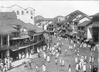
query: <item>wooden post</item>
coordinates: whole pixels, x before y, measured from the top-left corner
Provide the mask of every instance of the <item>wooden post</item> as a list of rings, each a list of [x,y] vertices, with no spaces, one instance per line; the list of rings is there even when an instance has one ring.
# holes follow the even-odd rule
[[[3,43],[2,39],[2,35],[0,35],[1,41],[0,45],[1,43],[1,48],[3,44],[2,41]],[[1,51],[1,58],[3,58],[3,53]]]
[[[8,48],[10,46],[10,42],[9,44],[10,38],[8,33],[8,42],[7,40],[8,44]]]
[[[2,46],[2,41],[3,43],[2,39],[2,35],[0,36],[1,40],[1,48]]]
[[[8,33],[7,40],[7,45],[8,49],[7,54],[8,58],[10,55],[9,47],[10,45],[9,41],[10,39],[9,35]]]

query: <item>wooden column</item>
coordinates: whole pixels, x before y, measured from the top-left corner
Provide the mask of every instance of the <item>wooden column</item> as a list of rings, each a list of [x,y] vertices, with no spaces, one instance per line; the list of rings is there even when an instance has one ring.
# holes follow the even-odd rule
[[[0,36],[1,40],[1,48],[3,43],[2,39],[2,35]]]
[[[9,44],[10,38],[8,33],[7,43],[8,41],[8,48],[10,46],[10,42]]]
[[[1,43],[1,48],[3,44],[2,41],[2,35],[0,35],[1,41],[0,45]],[[1,53],[1,58],[3,58],[3,53],[1,51],[0,55]]]
[[[9,44],[10,38],[8,33],[7,38],[7,48],[8,46],[7,56],[10,56],[10,51],[9,50],[10,42]]]

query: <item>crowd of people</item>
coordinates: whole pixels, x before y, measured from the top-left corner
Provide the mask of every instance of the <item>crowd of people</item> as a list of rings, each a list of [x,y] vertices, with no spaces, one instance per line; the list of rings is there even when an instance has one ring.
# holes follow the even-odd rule
[[[1,58],[0,61],[0,70],[1,72],[5,72],[10,69],[11,69],[12,58],[8,57],[6,57],[2,60]]]
[[[64,50],[66,55],[68,55],[68,51],[70,50],[71,51],[75,54],[75,71],[78,72],[87,72],[88,65],[91,72],[98,72],[98,69],[96,65],[94,65],[95,59],[96,59],[93,55],[93,54],[96,50],[96,47],[91,48],[93,47],[92,46],[87,44],[83,42],[79,42],[78,40],[68,38],[67,36],[67,38],[57,37],[58,40],[60,40],[55,43],[53,43],[53,46],[49,46],[49,44],[45,46],[44,46],[41,48],[37,48],[38,58],[42,58],[48,63],[52,62],[51,61],[51,57],[54,57],[54,61],[56,65],[60,65],[60,67],[64,67],[66,66],[64,58],[62,55],[64,54],[61,49],[62,49],[63,44],[64,45],[62,42],[58,42],[63,39],[67,41],[67,40],[69,41],[69,45],[68,49],[66,49]],[[10,70],[12,59],[6,58],[5,58],[3,62],[1,59],[0,64],[0,70],[3,72],[8,70],[9,68]],[[88,55],[90,56],[85,55],[81,55],[80,52],[80,48],[87,48],[89,49],[91,54]],[[27,52],[27,54],[21,53],[18,54],[19,58],[20,59],[21,59],[29,56]],[[46,64],[42,64],[42,71],[44,72],[48,72]],[[70,63],[68,66],[68,70],[66,71],[71,72],[72,72],[73,68],[72,70],[72,66]],[[39,67],[36,65],[36,69],[37,71]],[[32,51],[34,50],[31,50],[31,53],[33,53]]]
[[[0,68],[1,72],[5,72],[5,71],[9,70],[14,67],[12,63],[15,61],[27,58],[31,58],[34,53],[33,49],[32,49],[28,52],[23,51],[25,50],[21,51],[20,50],[17,54],[13,54],[16,55],[14,57],[10,57],[6,56],[4,59],[0,59]]]
[[[80,43],[79,41],[73,41],[72,39],[66,38],[65,39],[65,40],[69,40],[71,44],[72,42],[73,44],[74,45],[69,45],[69,50],[74,51],[75,55],[76,55],[75,60],[75,71],[78,72],[87,72],[87,68],[89,67],[89,68],[88,72],[90,70],[92,72],[97,72],[97,67],[95,64],[94,66],[95,58],[93,55],[91,55],[92,53],[93,50],[94,52],[96,48],[95,47],[93,48],[92,49],[91,46],[83,42]],[[55,61],[54,59],[56,65],[59,64],[61,65],[59,66],[65,66],[65,60],[64,60],[62,56],[61,58],[62,53],[61,48],[63,44],[64,43],[56,42],[58,43],[54,43],[53,47],[49,47],[47,46],[40,50],[38,49],[39,58],[41,54],[39,53],[42,52],[42,55],[45,60],[49,63],[50,63],[51,57],[54,56],[55,57]],[[88,49],[92,52],[90,52],[91,54],[89,54],[90,56],[84,55],[80,55],[80,50],[79,52],[80,48],[90,48]],[[68,66],[68,72],[72,72],[72,66],[70,63]],[[44,72],[47,70],[46,67],[46,65],[42,65],[42,68],[44,68],[43,71]],[[69,52],[68,51],[68,49],[65,49],[65,53]],[[63,38],[61,37],[56,37],[60,40]],[[91,50],[89,49],[91,48]]]

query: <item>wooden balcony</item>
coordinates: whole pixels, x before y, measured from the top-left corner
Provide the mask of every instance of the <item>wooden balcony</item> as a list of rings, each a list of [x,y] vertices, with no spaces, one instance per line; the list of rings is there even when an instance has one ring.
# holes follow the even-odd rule
[[[13,46],[10,48],[12,51],[15,51],[25,48],[36,45],[37,44],[45,40],[43,40],[43,39],[39,41],[34,43],[34,42],[22,45],[17,46],[19,45]]]
[[[27,43],[22,44],[18,44],[7,47],[9,46],[5,45],[4,45],[0,47],[0,50],[4,50],[11,49],[13,51],[19,50],[25,48],[35,45],[45,40],[43,39],[40,40],[36,42],[32,41]]]

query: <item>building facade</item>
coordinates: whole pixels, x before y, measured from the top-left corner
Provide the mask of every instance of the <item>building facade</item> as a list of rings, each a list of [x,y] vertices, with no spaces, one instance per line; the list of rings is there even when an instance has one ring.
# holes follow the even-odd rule
[[[26,23],[30,23],[34,25],[34,19],[35,13],[35,9],[31,8],[32,7],[26,8],[26,9],[21,7],[17,5],[14,5],[10,7],[0,7],[0,12],[15,12],[17,16],[17,19],[19,19]]]
[[[18,17],[16,16],[15,12],[0,12],[0,60],[4,61],[3,64],[8,65],[6,66],[11,65],[10,62],[12,63],[12,62],[22,59],[26,58],[30,58],[32,54],[33,55],[35,53],[37,53],[37,48],[39,48],[39,49],[43,47],[44,44],[45,46],[45,39],[43,35],[43,32],[37,32],[39,33],[35,32],[32,28],[33,28],[32,26],[34,25],[32,25],[28,27],[28,24],[27,24],[22,21],[16,18]],[[7,59],[8,63],[5,63],[5,59]]]

